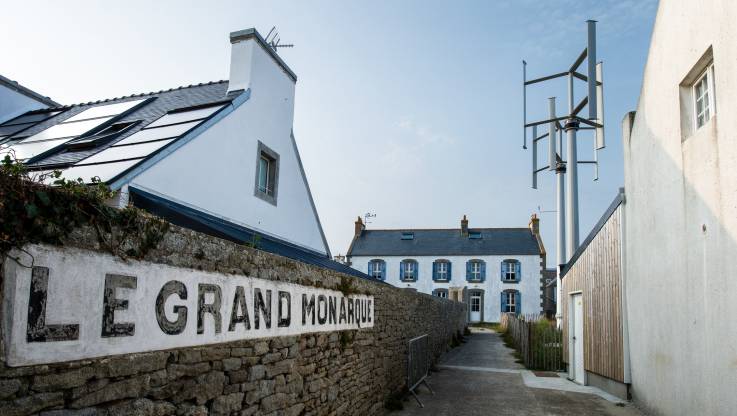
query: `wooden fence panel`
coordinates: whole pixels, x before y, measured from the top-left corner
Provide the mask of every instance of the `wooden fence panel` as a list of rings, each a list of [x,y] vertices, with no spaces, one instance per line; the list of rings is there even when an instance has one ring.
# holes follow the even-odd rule
[[[589,371],[624,383],[623,329],[621,305],[621,243],[620,238],[622,208],[620,204],[614,211],[562,279],[562,295],[560,300],[563,317],[561,327],[563,331],[563,361],[568,363],[569,302],[571,293],[581,292],[583,301],[584,337],[584,368]]]

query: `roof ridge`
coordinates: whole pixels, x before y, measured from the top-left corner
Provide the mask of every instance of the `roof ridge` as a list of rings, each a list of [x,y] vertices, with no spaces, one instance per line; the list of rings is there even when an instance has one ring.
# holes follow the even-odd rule
[[[66,109],[77,106],[97,104],[110,102],[137,97],[144,97],[162,93],[210,85],[220,84],[230,82],[227,80],[221,80],[217,81],[211,81],[203,83],[184,85],[167,89],[163,89],[158,91],[152,91],[143,93],[133,94],[118,97],[86,102],[82,102],[60,106],[48,108],[44,110],[51,110]]]

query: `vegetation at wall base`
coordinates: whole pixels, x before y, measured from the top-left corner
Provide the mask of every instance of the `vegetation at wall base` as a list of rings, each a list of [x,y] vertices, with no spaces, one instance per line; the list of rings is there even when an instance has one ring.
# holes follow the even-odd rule
[[[92,184],[88,185],[81,178],[71,181],[61,177],[61,171],[40,174],[28,171],[23,164],[6,155],[0,164],[0,254],[3,258],[12,249],[22,250],[26,244],[41,243],[63,245],[65,239],[74,229],[85,226],[93,227],[97,234],[100,248],[118,256],[140,258],[159,244],[170,224],[133,207],[118,209],[109,206],[104,203],[114,197],[114,192],[97,178],[92,178]]]

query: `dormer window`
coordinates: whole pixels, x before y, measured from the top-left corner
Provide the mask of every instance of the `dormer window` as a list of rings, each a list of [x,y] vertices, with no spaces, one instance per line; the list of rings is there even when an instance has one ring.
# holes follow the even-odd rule
[[[481,232],[477,231],[470,231],[469,234],[469,239],[481,239],[482,237]]]
[[[256,179],[254,195],[257,197],[274,205],[277,204],[278,176],[279,168],[279,154],[266,146],[262,142],[258,141],[256,168]]]
[[[413,240],[414,238],[414,233],[412,232],[402,232],[401,239],[402,240]]]

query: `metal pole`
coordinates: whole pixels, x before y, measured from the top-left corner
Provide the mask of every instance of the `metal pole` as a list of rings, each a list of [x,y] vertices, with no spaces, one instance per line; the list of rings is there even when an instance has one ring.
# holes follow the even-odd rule
[[[567,259],[569,261],[579,245],[579,229],[578,206],[577,154],[577,148],[576,135],[579,125],[578,121],[574,119],[569,119],[566,123],[565,128],[567,135],[567,159],[566,163],[567,175],[566,210]]]
[[[563,266],[566,262],[565,225],[565,188],[564,184],[566,168],[562,161],[556,165],[556,198],[557,218],[556,229],[557,227],[556,267],[557,271],[556,276],[557,281],[556,290],[556,318],[559,327],[562,321],[562,290],[561,271]]]
[[[523,126],[527,125],[526,124],[526,65],[526,61],[522,60],[523,68]],[[526,127],[523,127],[523,149],[527,149],[526,142]],[[536,137],[533,134],[533,141]]]

